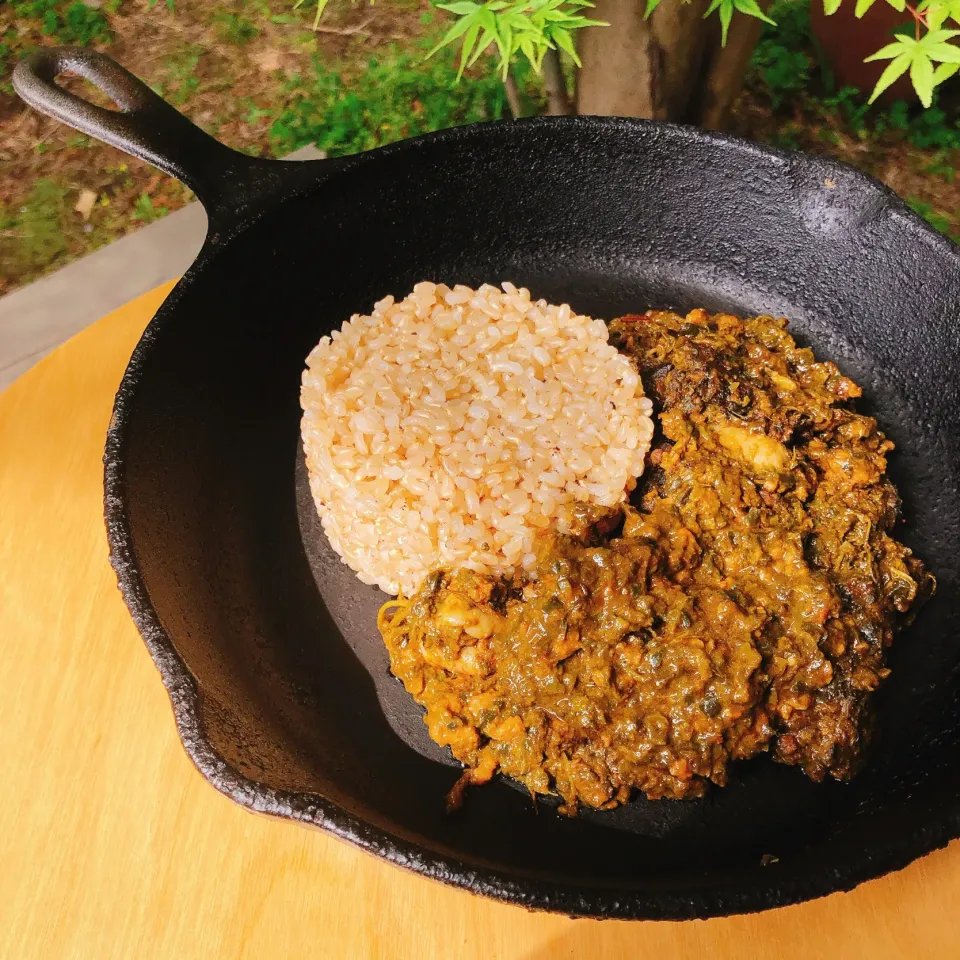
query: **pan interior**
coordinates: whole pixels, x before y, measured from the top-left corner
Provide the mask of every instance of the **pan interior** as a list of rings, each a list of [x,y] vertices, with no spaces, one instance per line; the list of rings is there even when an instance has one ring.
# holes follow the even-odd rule
[[[154,324],[129,407],[123,451],[129,529],[152,606],[198,685],[205,733],[228,765],[271,789],[324,796],[369,825],[475,868],[595,890],[646,890],[673,897],[712,890],[739,896],[814,875],[840,887],[852,864],[864,864],[896,835],[922,828],[938,805],[953,803],[958,785],[955,621],[960,561],[957,405],[960,360],[952,314],[960,297],[956,262],[914,222],[891,208],[884,192],[842,167],[750,151],[742,146],[638,125],[597,133],[502,127],[429,141],[368,158],[273,211],[203,261]],[[872,764],[852,785],[812,784],[800,772],[759,759],[738,766],[730,786],[694,802],[634,801],[616,811],[565,819],[501,782],[473,792],[458,816],[443,814],[443,797],[457,775],[450,758],[427,739],[418,708],[390,675],[375,619],[383,594],[363,584],[333,555],[321,532],[308,491],[299,440],[299,381],[304,358],[317,339],[390,292],[400,297],[422,279],[472,285],[510,280],[540,296],[606,319],[654,306],[786,315],[795,336],[864,386],[866,408],[898,446],[890,462],[908,521],[897,531],[939,578],[939,594],[893,648],[891,677],[881,695],[881,730]],[[779,856],[776,878],[759,863],[763,853]]]

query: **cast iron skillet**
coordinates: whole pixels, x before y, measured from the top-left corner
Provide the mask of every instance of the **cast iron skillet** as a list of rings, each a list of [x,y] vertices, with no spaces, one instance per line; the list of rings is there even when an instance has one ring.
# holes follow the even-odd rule
[[[121,590],[170,693],[181,737],[192,759],[215,787],[251,809],[316,825],[390,861],[431,877],[513,903],[572,914],[634,918],[704,917],[782,905],[844,889],[894,869],[960,835],[960,703],[957,589],[960,572],[960,327],[960,254],[879,184],[842,165],[684,128],[620,119],[545,119],[477,125],[419,138],[348,159],[290,165],[247,158],[210,139],[115,63],[87,50],[44,50],[18,65],[15,88],[33,106],[176,175],[196,191],[211,217],[206,247],[144,333],[118,392],[105,453],[107,535]],[[361,583],[330,553],[306,489],[299,439],[299,381],[305,355],[319,337],[388,293],[402,295],[423,278],[470,284],[507,279],[606,319],[651,305],[786,314],[796,335],[865,386],[865,403],[899,447],[891,463],[908,522],[899,533],[929,564],[939,580],[939,594],[892,650],[893,675],[882,692],[879,736],[871,765],[850,785],[810,783],[800,772],[760,759],[738,766],[733,784],[693,803],[635,801],[617,811],[564,819],[503,781],[471,792],[461,813],[444,815],[443,796],[458,775],[450,758],[427,740],[418,709],[389,674],[374,618],[383,595]],[[117,101],[119,113],[95,107],[53,84],[64,70],[83,75]]]

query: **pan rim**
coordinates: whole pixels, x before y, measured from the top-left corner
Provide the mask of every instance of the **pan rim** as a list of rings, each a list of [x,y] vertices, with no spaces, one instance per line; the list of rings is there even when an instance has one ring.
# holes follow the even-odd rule
[[[190,671],[161,624],[138,563],[127,508],[125,448],[138,387],[156,335],[216,252],[259,218],[254,216],[214,241],[208,240],[197,260],[151,320],[132,355],[116,394],[104,452],[104,512],[110,556],[120,592],[159,672],[171,702],[180,739],[191,761],[214,788],[250,810],[316,827],[386,861],[423,876],[506,903],[581,917],[672,920],[716,917],[789,905],[842,891],[900,868],[960,836],[960,803],[944,809],[878,850],[866,850],[858,860],[808,875],[728,890],[705,887],[687,893],[630,891],[596,886],[586,890],[564,882],[527,879],[488,866],[473,866],[362,820],[332,801],[315,794],[276,790],[246,776],[221,757],[207,736],[201,716],[201,694]],[[934,230],[882,183],[838,161],[772,148],[733,137],[675,125],[624,118],[575,117],[495,121],[428,134],[362,154],[343,169],[376,159],[449,142],[488,137],[509,126],[517,136],[552,125],[611,133],[625,129],[656,128],[665,136],[710,143],[768,159],[773,157],[790,164],[839,171],[852,182],[880,193],[887,209],[926,242],[931,243],[960,270],[960,249]],[[300,176],[281,200],[311,188]]]

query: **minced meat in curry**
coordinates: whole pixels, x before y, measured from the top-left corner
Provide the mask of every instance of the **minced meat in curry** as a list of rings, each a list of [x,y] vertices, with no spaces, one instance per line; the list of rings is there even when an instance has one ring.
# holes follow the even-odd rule
[[[423,707],[430,735],[468,768],[450,797],[455,806],[466,784],[486,782],[497,770],[522,782],[534,794],[559,795],[565,813],[582,804],[606,810],[626,801],[634,788],[653,798],[699,797],[710,781],[723,786],[729,763],[768,750],[781,762],[800,765],[813,780],[855,774],[869,736],[869,697],[886,675],[885,654],[895,631],[933,590],[933,579],[908,549],[888,535],[898,516],[898,495],[884,474],[890,444],[872,418],[855,413],[850,402],[862,392],[831,363],[818,363],[786,333],[784,321],[766,317],[744,319],[697,310],[684,317],[659,310],[612,323],[611,340],[638,364],[662,430],[632,504],[619,511],[583,507],[570,531],[542,536],[532,571],[501,579],[464,570],[431,574],[415,596],[382,613],[380,624],[394,672]]]

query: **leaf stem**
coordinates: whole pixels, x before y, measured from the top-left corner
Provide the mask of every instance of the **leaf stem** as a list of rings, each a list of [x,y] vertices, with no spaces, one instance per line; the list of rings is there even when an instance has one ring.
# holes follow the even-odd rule
[[[926,13],[920,11],[909,3],[905,3],[905,7],[915,21],[915,38],[918,42],[921,38],[921,27],[927,28]]]

